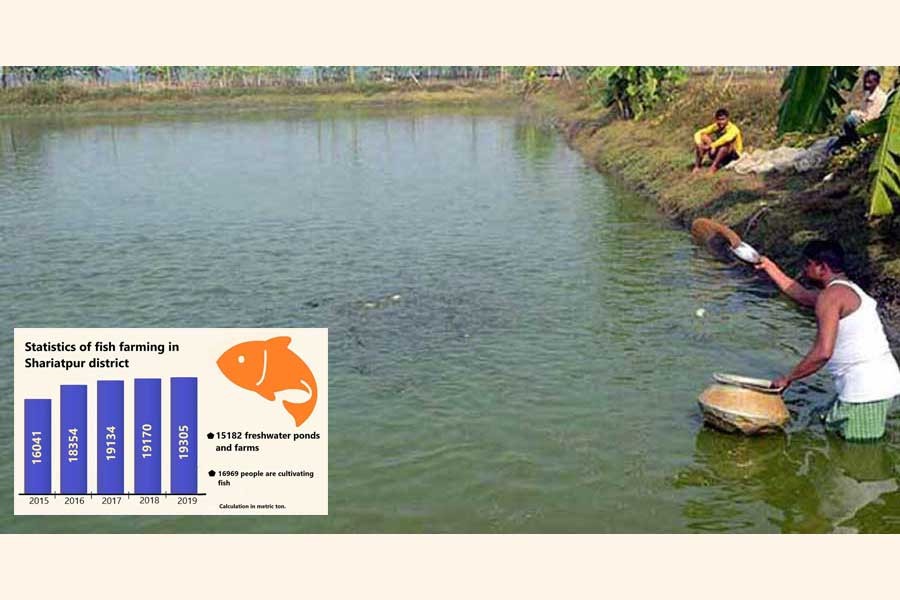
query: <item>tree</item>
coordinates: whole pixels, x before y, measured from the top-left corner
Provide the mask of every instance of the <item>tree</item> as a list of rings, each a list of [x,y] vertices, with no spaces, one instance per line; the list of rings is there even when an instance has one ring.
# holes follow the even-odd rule
[[[178,66],[138,66],[137,71],[142,80],[150,80],[164,83],[167,85],[171,85],[181,79],[181,73],[186,68]]]
[[[602,101],[605,106],[616,106],[621,119],[640,119],[642,115],[659,101],[667,99],[678,85],[685,80],[686,76],[683,67],[655,66],[608,66],[604,67],[596,67],[586,79],[594,95],[602,92]]]

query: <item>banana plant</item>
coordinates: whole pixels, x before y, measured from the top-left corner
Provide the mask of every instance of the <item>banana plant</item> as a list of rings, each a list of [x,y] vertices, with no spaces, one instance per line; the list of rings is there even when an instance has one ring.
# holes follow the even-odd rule
[[[785,78],[781,88],[783,99],[779,108],[778,133],[794,132],[823,133],[841,112],[841,108],[845,102],[843,93],[852,89],[858,78],[859,67],[854,66],[809,66],[805,67],[792,67]]]
[[[889,215],[893,213],[893,199],[900,200],[900,103],[896,99],[898,94],[895,90],[890,97],[880,117],[861,125],[857,130],[860,135],[881,134],[883,138],[880,146],[868,169],[873,175],[869,210],[867,214],[871,217]]]
[[[658,102],[668,98],[676,86],[687,77],[682,67],[654,66],[601,66],[595,68],[585,80],[593,89],[598,89],[598,84],[605,84],[602,102],[606,106],[616,106],[622,119],[638,119]]]

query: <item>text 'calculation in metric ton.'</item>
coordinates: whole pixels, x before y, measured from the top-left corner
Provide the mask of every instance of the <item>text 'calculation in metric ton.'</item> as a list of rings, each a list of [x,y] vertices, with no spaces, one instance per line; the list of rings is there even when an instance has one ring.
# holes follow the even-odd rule
[[[15,514],[327,514],[327,329],[16,329],[14,369],[15,417]]]

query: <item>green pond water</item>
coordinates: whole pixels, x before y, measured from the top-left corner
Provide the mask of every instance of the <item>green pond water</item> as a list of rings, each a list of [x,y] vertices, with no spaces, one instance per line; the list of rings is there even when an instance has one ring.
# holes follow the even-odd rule
[[[900,532],[900,423],[892,416],[887,437],[877,444],[851,445],[825,434],[817,416],[833,392],[824,375],[794,386],[786,396],[793,418],[788,434],[751,439],[705,430],[695,400],[716,370],[772,377],[797,362],[813,339],[814,321],[745,268],[715,261],[692,245],[687,233],[669,224],[648,202],[620,189],[592,169],[551,130],[511,112],[344,112],[327,115],[297,112],[126,118],[0,120],[0,532]],[[327,327],[329,331],[329,517],[12,517],[12,327]]]

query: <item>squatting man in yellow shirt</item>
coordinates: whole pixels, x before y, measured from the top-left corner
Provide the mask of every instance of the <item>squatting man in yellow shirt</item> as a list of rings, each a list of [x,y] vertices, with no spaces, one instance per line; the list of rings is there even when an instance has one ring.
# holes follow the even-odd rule
[[[701,169],[704,158],[707,154],[712,162],[709,171],[713,173],[730,162],[738,159],[743,150],[742,135],[740,129],[729,120],[729,112],[724,108],[719,108],[715,113],[715,122],[697,131],[694,135],[696,161],[692,172],[697,174]]]
[[[799,304],[814,308],[818,326],[815,342],[809,352],[788,374],[773,380],[773,387],[782,388],[825,367],[832,375],[838,396],[830,407],[825,419],[826,426],[849,441],[876,440],[884,435],[887,416],[894,398],[900,393],[900,370],[893,356],[877,310],[877,302],[847,277],[844,268],[844,251],[837,241],[813,240],[803,250],[805,276],[819,288],[810,290],[788,276],[769,258],[763,256],[756,268],[765,272],[783,292]]]

